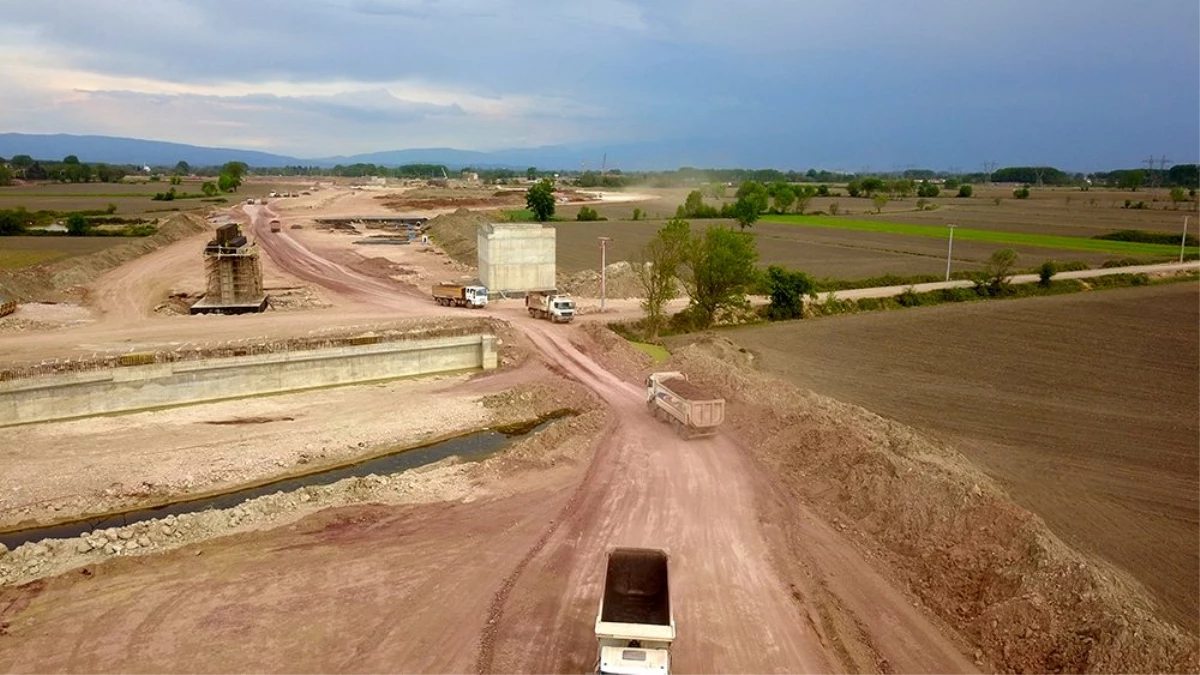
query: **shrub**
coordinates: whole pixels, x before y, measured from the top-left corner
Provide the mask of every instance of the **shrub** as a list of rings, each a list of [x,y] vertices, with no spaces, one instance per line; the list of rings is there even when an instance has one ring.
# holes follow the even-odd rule
[[[1050,260],[1046,260],[1039,268],[1039,285],[1043,287],[1049,287],[1051,283],[1052,277],[1056,274],[1057,270],[1055,263]]]
[[[834,201],[829,204],[829,213],[834,216],[838,215],[839,210],[840,206],[838,202]]]
[[[91,228],[91,225],[83,215],[77,213],[67,217],[66,226],[68,231],[68,235],[73,236],[82,236],[87,234]]]
[[[769,320],[788,320],[802,317],[805,297],[815,296],[815,281],[804,272],[788,270],[780,266],[771,265],[768,269],[762,284],[770,297],[770,302],[766,315]]]
[[[1000,197],[995,197],[993,200],[994,205],[999,206],[1002,202],[1002,198]]]
[[[896,297],[896,301],[903,307],[911,307],[920,306],[922,302],[921,296],[912,285]]]
[[[118,208],[116,204],[112,203],[108,203],[106,209],[106,213],[109,215],[115,214]]]
[[[643,217],[643,212],[641,208],[637,207],[633,208],[632,218],[630,218],[634,221],[640,221]]]
[[[958,190],[957,197],[962,198],[968,198],[972,197],[973,193],[973,189],[972,185],[968,184],[963,184],[958,186]]]
[[[822,197],[829,196],[830,193],[829,186],[824,184],[817,185],[817,195]]]
[[[921,211],[925,211],[928,204],[928,201],[924,198],[919,198],[916,203],[917,209]]]
[[[1014,197],[1018,199],[1028,199],[1030,195],[1030,190],[1026,187],[1021,187],[1014,190],[1013,193]]]
[[[596,221],[601,220],[599,213],[594,209],[587,206],[582,206],[576,217],[576,221]]]

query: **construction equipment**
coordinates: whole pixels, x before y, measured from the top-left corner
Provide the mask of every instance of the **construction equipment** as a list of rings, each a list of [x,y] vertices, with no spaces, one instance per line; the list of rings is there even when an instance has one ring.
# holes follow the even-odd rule
[[[270,231],[274,233],[281,231],[281,222],[277,219],[272,219],[270,222]]]
[[[608,554],[604,587],[595,627],[599,650],[596,672],[607,675],[664,675],[670,672],[670,646],[677,634],[670,601],[668,568],[669,556],[664,550],[643,548],[614,548]]]
[[[443,306],[452,306],[478,308],[485,307],[488,303],[488,291],[486,287],[479,285],[445,284],[433,285],[432,293],[434,300]]]
[[[646,403],[649,411],[657,419],[671,424],[684,440],[715,435],[725,416],[725,399],[710,394],[688,381],[684,374],[674,371],[653,373],[646,379],[647,395]]]
[[[553,291],[533,291],[526,294],[525,301],[526,307],[530,315],[535,318],[547,319],[557,323],[567,323],[573,320],[575,313],[575,303],[568,295],[561,295]]]

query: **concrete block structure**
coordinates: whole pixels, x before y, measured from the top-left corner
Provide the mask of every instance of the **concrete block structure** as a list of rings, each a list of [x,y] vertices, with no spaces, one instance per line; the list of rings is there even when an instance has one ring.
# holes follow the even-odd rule
[[[231,314],[263,311],[268,303],[263,288],[262,271],[257,247],[241,234],[239,227],[235,222],[218,228],[215,238],[208,243],[204,250],[205,266],[207,277],[207,290],[205,296],[191,307],[190,313],[218,313]]]
[[[325,387],[347,385],[448,372],[498,368],[496,336],[488,334],[476,334],[279,353],[159,363],[134,363],[115,368],[51,375],[32,379],[0,381],[0,427],[11,425],[115,413]]]
[[[489,224],[479,226],[477,242],[479,278],[482,284],[489,289],[489,293],[498,294],[510,293],[517,294],[538,290],[551,290],[556,288],[556,229],[535,223]]]

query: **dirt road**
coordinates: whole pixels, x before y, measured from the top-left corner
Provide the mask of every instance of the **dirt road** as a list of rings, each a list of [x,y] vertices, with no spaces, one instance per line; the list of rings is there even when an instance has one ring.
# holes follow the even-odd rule
[[[609,405],[612,420],[587,463],[539,480],[537,472],[514,482],[512,496],[465,504],[331,511],[275,532],[220,540],[159,556],[123,560],[0,595],[0,621],[12,635],[0,638],[0,670],[80,671],[141,669],[168,670],[583,672],[595,662],[595,643],[591,631],[599,596],[604,551],[615,544],[666,547],[673,556],[673,593],[680,632],[674,662],[684,672],[819,672],[880,671],[969,672],[975,669],[960,640],[919,607],[846,538],[809,513],[784,529],[782,501],[770,478],[735,439],[724,436],[687,443],[645,413],[642,388],[611,373],[572,342],[588,340],[579,328],[532,320],[515,308],[488,311],[513,322],[553,370],[582,382]],[[287,272],[349,300],[353,309],[336,316],[436,315],[437,307],[393,281],[359,274],[284,236],[264,233],[258,237],[270,258]],[[788,545],[786,530],[799,533],[806,546]],[[253,209],[255,231],[264,226],[262,214]]]

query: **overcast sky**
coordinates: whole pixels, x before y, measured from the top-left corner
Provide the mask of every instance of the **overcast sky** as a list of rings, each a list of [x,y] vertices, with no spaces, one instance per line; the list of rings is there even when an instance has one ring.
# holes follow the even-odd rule
[[[5,61],[0,70],[0,131],[115,135],[315,157],[405,148],[438,147],[483,150],[557,144],[588,146],[687,141],[743,166],[812,167],[883,170],[907,166],[975,170],[988,159],[1007,165],[1041,162],[1080,170],[1136,166],[1151,153],[1190,163],[1200,154],[1200,6],[1196,0],[918,0],[913,2],[836,0],[176,0],[4,0],[0,20]]]

